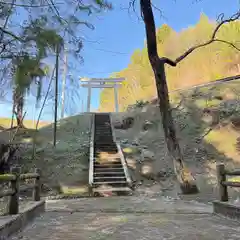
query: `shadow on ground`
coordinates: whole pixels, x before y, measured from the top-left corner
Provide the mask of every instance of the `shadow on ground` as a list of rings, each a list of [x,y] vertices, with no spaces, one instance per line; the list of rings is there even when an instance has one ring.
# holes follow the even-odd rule
[[[201,90],[201,94],[196,95],[196,92],[189,92],[183,96],[183,100],[178,108],[172,111],[176,122],[180,143],[186,163],[190,168],[197,180],[198,185],[200,189],[200,193],[195,195],[181,196],[180,191],[177,186],[175,178],[172,170],[173,166],[167,154],[160,118],[159,110],[156,104],[154,105],[149,104],[140,108],[139,107],[131,110],[126,113],[113,114],[113,121],[120,122],[127,117],[134,117],[134,126],[126,130],[115,130],[117,139],[121,141],[125,156],[127,160],[131,173],[133,179],[138,185],[136,192],[140,191],[140,194],[146,194],[159,195],[163,194],[175,197],[206,202],[214,200],[218,198],[218,192],[216,174],[216,163],[220,162],[224,162],[228,168],[239,168],[240,163],[239,158],[239,151],[235,148],[240,135],[238,131],[232,127],[232,117],[239,117],[239,103],[237,97],[231,89],[236,89],[236,86],[228,86],[228,98],[221,88],[207,90]],[[141,155],[146,150],[152,152],[152,161],[146,161],[145,156]],[[237,189],[229,189],[230,195],[235,200],[239,194]],[[143,173],[144,165],[151,172],[147,174]],[[150,126],[146,131],[146,122],[151,122]],[[214,111],[206,112],[206,108]]]
[[[22,168],[22,172],[30,172],[33,168],[37,167],[41,169],[42,174],[43,190],[47,193],[55,194],[62,193],[86,195],[88,192],[87,183],[88,185],[88,164],[89,146],[91,114],[86,114],[84,115],[79,115],[63,119],[58,123],[57,134],[57,144],[55,149],[53,146],[53,124],[40,128],[37,132],[33,129],[21,129],[17,134],[14,142],[19,148],[18,155],[11,164],[19,164]],[[33,143],[34,139],[36,144],[36,154],[34,158],[32,156],[33,150]],[[9,135],[9,132],[0,132],[0,138]]]

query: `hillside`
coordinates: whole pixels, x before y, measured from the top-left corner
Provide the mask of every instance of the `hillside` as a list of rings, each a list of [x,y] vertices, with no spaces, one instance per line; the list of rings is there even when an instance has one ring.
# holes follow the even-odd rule
[[[217,42],[200,49],[193,53],[175,68],[171,67],[167,67],[166,71],[167,79],[170,91],[180,88],[183,88],[205,82],[233,75],[240,73],[240,53],[231,47],[223,43]],[[129,65],[121,71],[113,74],[112,76],[125,78],[123,85],[119,90],[119,96],[120,110],[123,111],[127,109],[128,105],[134,104],[138,100],[149,100],[156,96],[156,91],[155,84],[151,67],[149,63],[146,46],[142,49],[137,49],[132,55]],[[203,42],[209,39],[215,26],[215,23],[202,14],[198,23],[194,26],[192,26],[179,32],[176,32],[166,24],[157,29],[157,45],[160,56],[166,56],[173,59],[180,55],[190,47]],[[240,21],[225,25],[218,33],[217,37],[233,43],[239,46]],[[114,98],[112,89],[104,89],[101,94],[101,98],[100,111],[114,111]]]
[[[0,130],[3,129],[10,128],[11,126],[11,118],[8,118],[0,117]],[[35,124],[33,120],[24,120],[24,125],[28,128],[32,129],[35,128]],[[44,126],[49,125],[49,122],[45,121],[40,121],[39,124],[38,128],[40,128]],[[16,126],[16,121],[14,118],[13,125],[14,126]]]
[[[181,196],[185,199],[197,200],[207,202],[218,198],[218,194],[216,174],[216,163],[223,162],[230,168],[240,168],[240,154],[239,150],[240,136],[240,102],[238,98],[238,92],[240,92],[240,81],[227,83],[217,87],[203,88],[198,90],[185,92],[177,104],[173,104],[173,114],[177,130],[177,134],[183,153],[185,162],[190,169],[196,179],[200,190],[200,194],[189,196]],[[139,102],[129,108],[127,112],[113,114],[115,124],[122,121],[128,117],[134,118],[134,123],[132,127],[127,129],[116,129],[115,135],[121,142],[129,167],[131,170],[133,178],[138,186],[137,192],[148,194],[163,194],[169,196],[177,197],[180,191],[177,186],[173,171],[172,161],[168,158],[159,110],[158,104],[153,102]],[[150,160],[142,161],[142,155],[147,150]],[[231,192],[231,195],[235,201],[240,192]],[[239,178],[235,178],[234,181],[239,181]]]
[[[87,187],[88,181],[88,163],[89,141],[90,134],[91,114],[87,114],[83,115],[78,115],[63,119],[59,121],[57,131],[57,143],[56,148],[53,148],[53,124],[50,124],[43,126],[37,131],[35,139],[36,145],[36,154],[35,158],[32,158],[32,151],[33,141],[35,134],[35,130],[31,129],[21,129],[17,134],[14,143],[20,144],[19,154],[16,156],[14,164],[19,164],[22,168],[22,172],[31,172],[34,167],[40,168],[42,173],[42,179],[44,186],[44,190],[53,194],[61,192],[68,192],[70,187],[82,194],[84,194],[88,191]],[[9,136],[10,131],[2,131],[0,134],[0,139],[7,140]],[[13,130],[14,133],[17,130]]]
[[[175,68],[166,66],[166,75],[170,93],[170,99],[173,109],[173,115],[177,129],[177,133],[186,163],[196,178],[201,192],[197,195],[185,197],[189,199],[205,201],[210,201],[218,198],[216,178],[216,162],[225,162],[229,168],[240,167],[240,147],[240,104],[239,100],[240,88],[240,80],[217,85],[189,90],[173,92],[174,90],[188,87],[230,76],[240,74],[240,52],[223,43],[218,42],[200,49],[193,53]],[[124,77],[125,81],[119,91],[119,101],[121,113],[114,114],[115,121],[121,121],[127,117],[135,118],[133,127],[126,130],[116,130],[116,135],[126,149],[125,154],[140,193],[154,194],[158,192],[176,197],[179,192],[174,176],[172,163],[168,158],[158,105],[154,99],[156,99],[156,89],[152,70],[148,58],[146,44],[143,49],[137,49],[132,55],[129,65],[121,71],[113,74],[114,77]],[[157,29],[157,44],[159,55],[174,59],[192,46],[202,43],[209,39],[216,24],[202,13],[199,22],[195,25],[177,33],[166,24]],[[218,32],[217,37],[233,43],[239,46],[240,21],[225,26]],[[114,111],[113,91],[109,89],[104,89],[101,94],[100,112]],[[143,149],[147,149],[152,157],[152,162],[141,162]],[[232,192],[233,199],[240,193]],[[233,180],[239,181],[239,177]]]

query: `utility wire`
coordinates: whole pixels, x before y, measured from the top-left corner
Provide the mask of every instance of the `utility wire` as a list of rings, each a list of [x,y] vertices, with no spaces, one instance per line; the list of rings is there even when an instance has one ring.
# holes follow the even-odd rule
[[[169,91],[169,93],[180,92],[187,91],[200,88],[214,85],[222,84],[228,82],[240,80],[240,75],[237,75],[228,77],[220,79],[219,79],[212,81],[207,82],[207,83],[195,85],[190,87],[180,89],[172,90],[174,91]]]

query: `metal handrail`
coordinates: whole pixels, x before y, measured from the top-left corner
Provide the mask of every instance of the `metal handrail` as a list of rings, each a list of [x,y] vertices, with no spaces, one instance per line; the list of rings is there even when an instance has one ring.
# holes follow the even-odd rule
[[[95,123],[95,114],[92,114],[92,118],[91,131],[90,148],[89,165],[89,185],[92,186],[93,182],[93,177],[94,165],[93,167],[94,163],[93,164],[94,160],[94,139]]]
[[[123,165],[124,172],[128,185],[131,186],[132,182],[131,178],[128,171],[126,160],[124,156],[121,148],[120,143],[121,142],[117,141],[113,126],[112,117],[111,118],[112,113],[109,113],[110,119],[110,124],[112,132],[113,141],[115,142],[118,150],[118,152],[120,156],[122,167]]]

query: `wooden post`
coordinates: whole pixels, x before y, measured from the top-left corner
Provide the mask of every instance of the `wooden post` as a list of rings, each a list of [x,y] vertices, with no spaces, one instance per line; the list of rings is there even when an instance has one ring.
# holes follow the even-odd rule
[[[14,174],[16,177],[16,179],[11,181],[10,184],[11,189],[14,191],[13,195],[10,196],[9,201],[8,208],[8,212],[10,215],[17,214],[18,214],[19,210],[19,178],[21,170],[22,169],[18,167],[14,167],[12,168],[11,169],[11,174]]]
[[[35,178],[34,181],[34,185],[35,185],[33,189],[33,200],[36,201],[40,201],[41,184],[40,181],[40,169],[36,168],[35,171],[35,173],[39,174],[39,177]]]
[[[217,174],[218,184],[219,190],[220,200],[226,202],[228,201],[228,197],[227,186],[226,186],[221,183],[226,181],[225,167],[224,164],[221,163],[216,166]]]
[[[60,48],[59,44],[57,44],[56,53],[56,59],[55,68],[56,66],[55,75],[56,75],[55,82],[55,96],[54,113],[54,124],[53,141],[53,146],[56,147],[56,140],[57,128],[58,112],[58,86],[59,70],[59,58]]]

